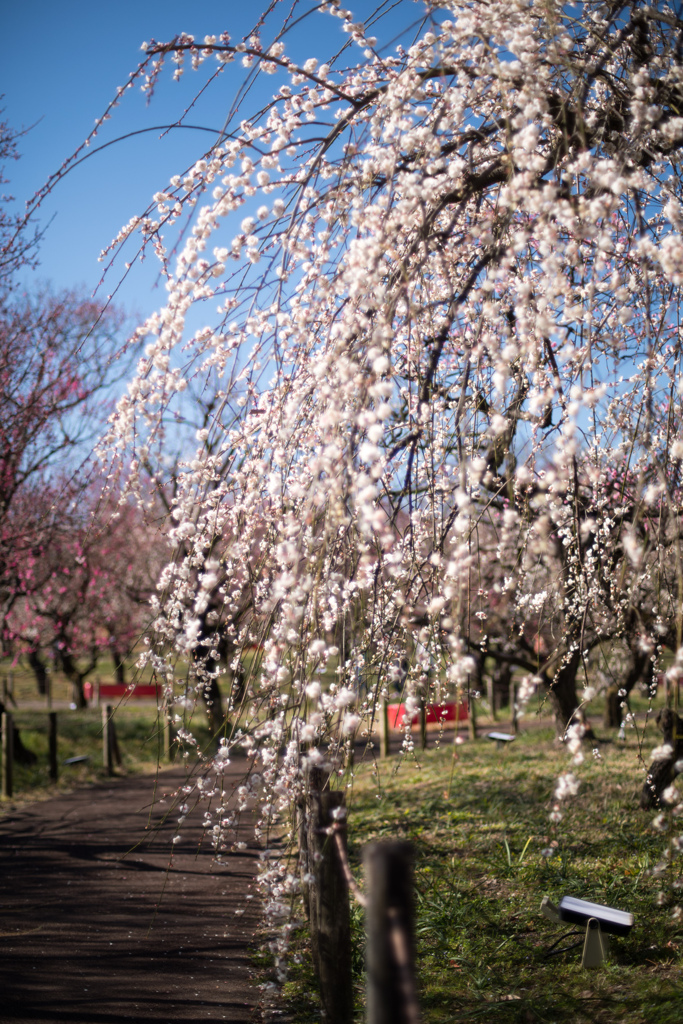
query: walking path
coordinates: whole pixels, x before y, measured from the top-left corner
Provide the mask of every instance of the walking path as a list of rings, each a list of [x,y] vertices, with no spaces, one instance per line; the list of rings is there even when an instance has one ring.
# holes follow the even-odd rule
[[[252,1023],[259,992],[250,982],[249,948],[258,924],[257,899],[245,900],[252,886],[258,855],[252,828],[246,822],[239,837],[248,847],[216,864],[209,843],[201,843],[201,815],[190,815],[183,824],[181,841],[171,846],[178,815],[175,810],[163,821],[185,776],[178,769],[160,774],[157,787],[150,777],[123,778],[13,810],[0,819],[0,1023],[91,1024],[213,1022]],[[238,761],[229,782],[236,785],[243,772]]]

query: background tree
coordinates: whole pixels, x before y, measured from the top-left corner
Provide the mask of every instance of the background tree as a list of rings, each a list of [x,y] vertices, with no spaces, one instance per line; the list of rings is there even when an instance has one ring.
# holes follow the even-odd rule
[[[4,654],[17,655],[21,649],[27,656],[41,688],[46,688],[46,648],[74,683],[81,702],[83,678],[93,669],[105,629],[114,634],[121,653],[130,646],[134,616],[127,608],[128,625],[114,613],[115,602],[100,581],[105,575],[110,586],[116,581],[122,604],[131,600],[131,582],[124,573],[113,571],[113,547],[96,534],[88,517],[95,507],[90,452],[112,409],[117,387],[131,363],[118,361],[124,319],[118,310],[72,291],[55,293],[45,286],[29,288],[19,283],[36,264],[38,236],[29,219],[8,214],[9,197],[0,203],[0,617]],[[5,122],[0,123],[0,163],[17,157],[17,136]],[[120,551],[122,534],[119,528],[117,556],[133,560],[134,529],[126,535],[125,556]],[[88,666],[78,661],[87,649]],[[110,601],[108,616],[102,615],[106,599]]]
[[[84,682],[107,654],[112,658],[118,681],[126,682],[125,667],[147,623],[149,601],[162,564],[157,532],[147,527],[139,511],[129,503],[120,506],[102,500],[100,488],[79,491],[77,503],[68,508],[59,500],[52,501],[53,515],[46,513],[40,519],[42,526],[32,534],[32,545],[16,562],[17,584],[13,606],[6,620],[6,636],[16,654],[26,654],[39,682],[46,679],[48,670],[60,670],[72,684],[75,704],[85,706]],[[39,497],[48,502],[55,496],[44,490]]]

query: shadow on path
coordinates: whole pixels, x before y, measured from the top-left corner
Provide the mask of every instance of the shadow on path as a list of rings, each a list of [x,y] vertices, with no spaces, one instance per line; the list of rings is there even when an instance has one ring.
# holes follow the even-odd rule
[[[259,992],[249,984],[249,949],[259,918],[255,900],[246,900],[256,870],[257,850],[251,826],[246,822],[239,837],[248,848],[216,864],[209,843],[201,843],[201,815],[189,815],[182,827],[182,840],[171,846],[178,813],[171,810],[173,792],[184,783],[184,775],[176,770],[160,774],[155,796],[152,777],[120,779],[11,812],[0,820],[0,1023],[21,1021],[33,1024],[115,1024],[140,1021],[167,1024],[186,1022],[251,1022]],[[234,766],[234,782],[242,777],[242,765]]]

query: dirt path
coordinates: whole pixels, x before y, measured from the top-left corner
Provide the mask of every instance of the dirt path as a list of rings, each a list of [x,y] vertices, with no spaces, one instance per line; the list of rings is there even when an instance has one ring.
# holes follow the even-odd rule
[[[171,866],[168,861],[178,812],[162,820],[171,805],[171,794],[184,779],[179,771],[161,774],[155,797],[153,778],[118,779],[7,813],[0,821],[0,1022],[30,1022],[34,1024],[116,1024],[139,1021],[172,1024],[183,1022],[252,1022],[259,992],[250,982],[249,947],[259,920],[255,899],[244,901],[251,887],[258,855],[251,828],[245,823],[240,838],[248,848],[217,865],[208,844],[200,845],[200,819],[191,825],[192,814],[183,824],[181,841],[174,845]],[[234,766],[233,782],[242,775],[239,763]]]

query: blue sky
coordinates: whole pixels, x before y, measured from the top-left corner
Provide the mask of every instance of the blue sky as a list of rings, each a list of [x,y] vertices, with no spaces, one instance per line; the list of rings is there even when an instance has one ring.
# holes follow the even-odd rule
[[[0,70],[0,90],[5,117],[14,128],[31,128],[19,144],[23,159],[5,169],[11,180],[9,189],[22,207],[83,141],[115,93],[140,60],[140,43],[153,37],[164,42],[183,30],[202,40],[205,34],[229,31],[234,41],[252,29],[261,9],[259,3],[207,0],[193,6],[173,0],[121,0],[111,5],[92,0],[16,0],[5,5],[0,19],[5,43]],[[164,187],[171,175],[179,172],[201,155],[211,136],[199,132],[177,131],[161,141],[156,131],[114,145],[90,157],[61,181],[40,209],[40,225],[48,227],[41,248],[40,278],[59,288],[81,286],[92,293],[103,271],[96,257],[129,218],[144,209],[154,192]],[[176,120],[199,86],[199,76],[188,71],[180,84],[173,84],[168,69],[150,106],[138,89],[130,90],[99,138],[100,144],[128,132]],[[288,47],[297,57],[316,56],[321,60],[347,40],[337,20],[313,11]],[[235,64],[209,89],[188,120],[192,123],[219,128],[245,70]],[[161,303],[164,292],[152,291],[156,276],[151,262],[136,271],[117,295],[127,310],[144,315]],[[347,4],[361,19],[377,6],[371,0]],[[273,25],[291,10],[291,0],[279,0],[273,15]],[[109,294],[118,283],[118,274],[106,280],[102,294]],[[301,15],[316,6],[311,0],[298,0]],[[264,79],[269,94],[279,86],[279,79]],[[264,44],[273,31],[263,31]],[[411,6],[410,17],[420,12]]]

